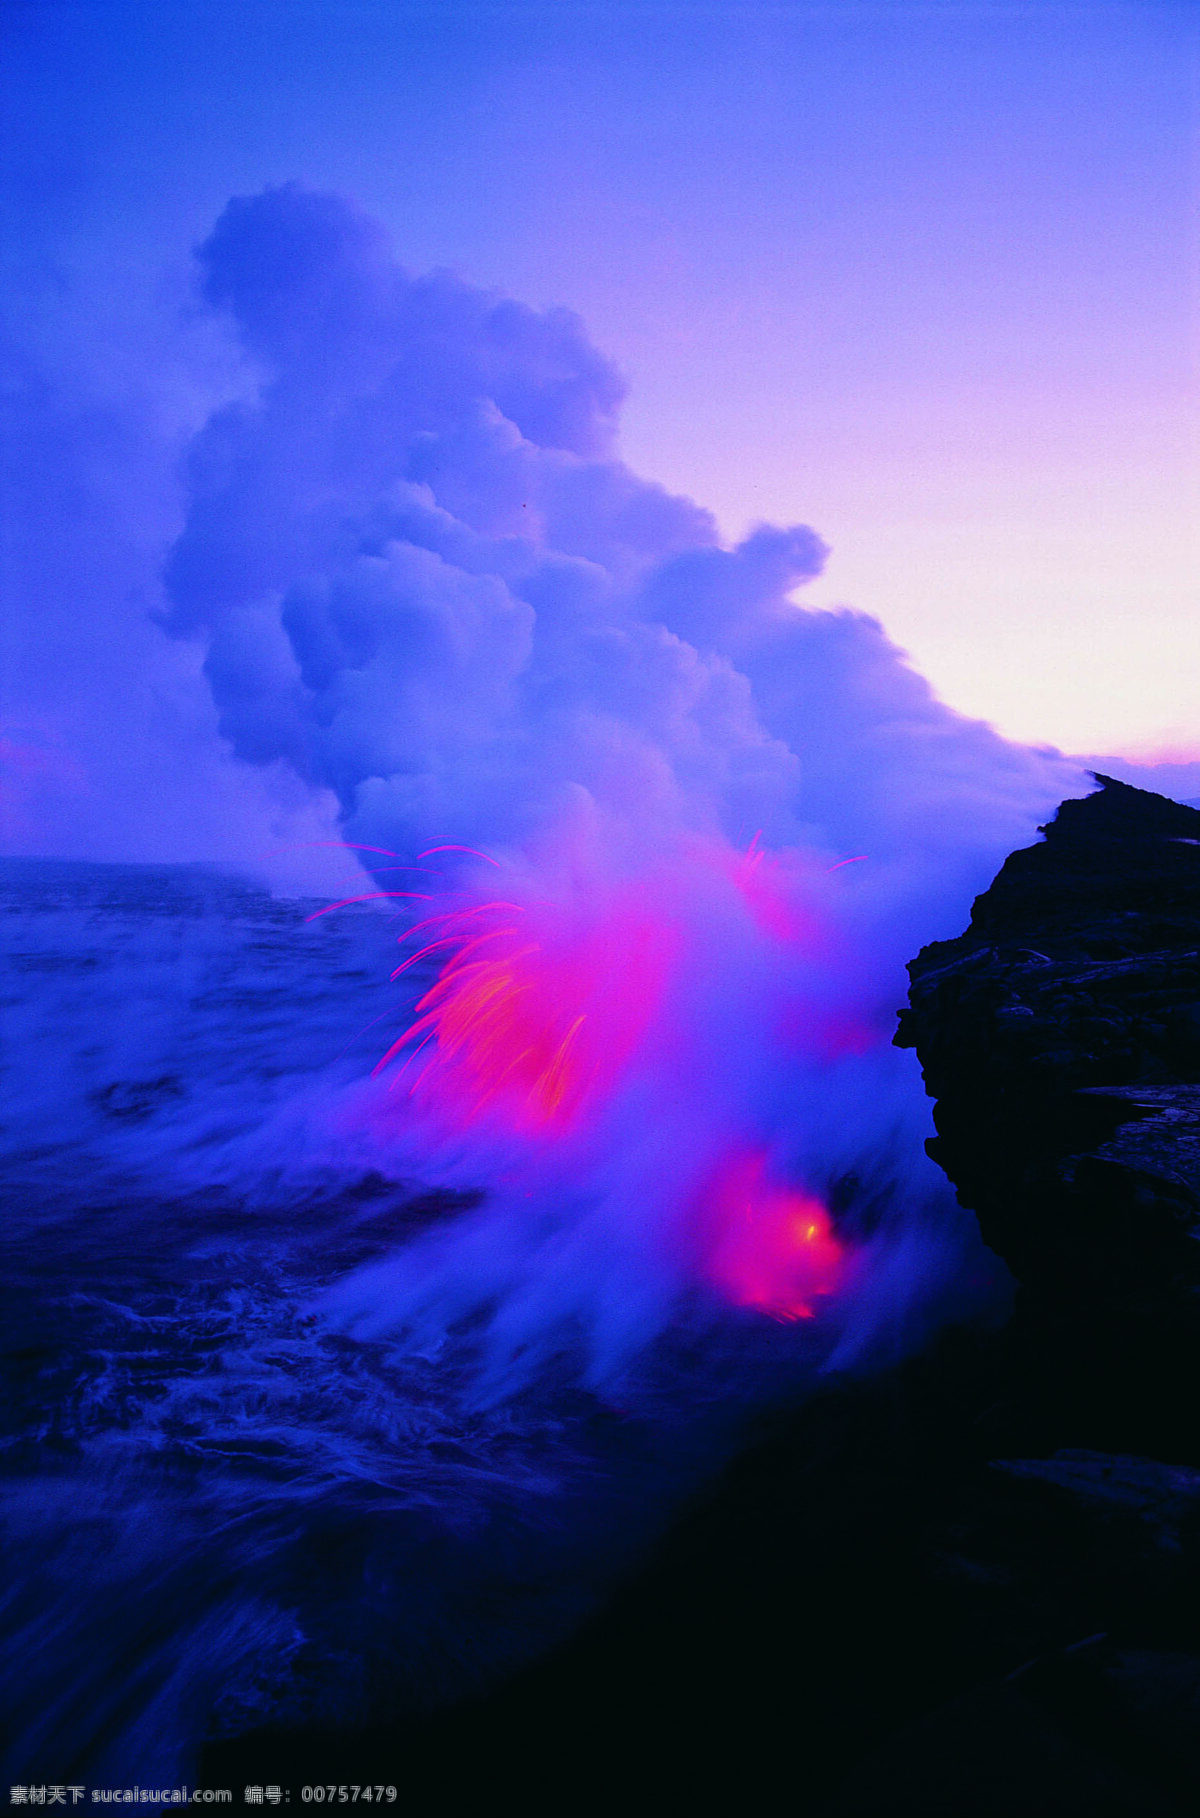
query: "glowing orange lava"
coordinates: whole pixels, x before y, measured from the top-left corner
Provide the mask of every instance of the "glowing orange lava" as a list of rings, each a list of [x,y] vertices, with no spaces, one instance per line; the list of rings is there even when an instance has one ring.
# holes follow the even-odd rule
[[[384,1057],[380,1067],[402,1049],[434,1044],[433,1054],[413,1085],[436,1093],[458,1120],[469,1122],[490,1111],[529,1133],[566,1125],[620,1072],[658,1002],[672,945],[670,928],[625,905],[582,928],[505,903],[494,903],[465,914],[502,916],[501,924],[467,938],[475,924],[448,915],[441,938],[428,943],[407,964],[446,945],[456,948],[433,987],[418,1001],[416,1019]]]
[[[812,1318],[818,1301],[838,1288],[845,1256],[824,1207],[813,1194],[772,1174],[740,1043],[756,1028],[761,1042],[818,1062],[857,1052],[865,1034],[806,989],[776,1002],[773,974],[765,967],[731,1027],[718,985],[727,943],[749,938],[754,955],[774,950],[820,971],[830,946],[794,870],[762,850],[758,837],[745,855],[697,842],[683,867],[616,884],[592,876],[586,890],[576,877],[548,882],[545,896],[524,895],[524,880],[510,873],[516,898],[470,902],[420,921],[400,937],[407,954],[395,976],[433,958],[443,960],[438,977],[417,1002],[413,1021],[378,1064],[406,1055],[395,1076],[437,1121],[459,1134],[480,1123],[484,1137],[517,1135],[554,1177],[576,1181],[598,1151],[619,1179],[628,1155],[660,1156],[642,1184],[626,1180],[623,1216],[637,1213],[645,1198],[648,1238],[654,1237],[657,1166],[669,1167],[680,1197],[671,1218],[683,1260],[733,1303],[785,1322]],[[654,1105],[662,1107],[662,1132],[645,1130]],[[722,1153],[724,1158],[706,1174],[705,1156]],[[762,974],[766,1006],[755,996]]]
[[[832,1232],[827,1211],[810,1193],[775,1183],[768,1176],[764,1155],[745,1152],[722,1165],[704,1197],[704,1214],[718,1234],[708,1262],[708,1276],[735,1304],[751,1307],[784,1321],[813,1317],[815,1299],[836,1289],[843,1252]]]

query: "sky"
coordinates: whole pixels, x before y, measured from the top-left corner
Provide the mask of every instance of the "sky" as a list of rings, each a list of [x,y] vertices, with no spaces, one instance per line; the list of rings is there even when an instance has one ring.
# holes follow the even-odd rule
[[[72,732],[104,697],[128,850],[145,849],[153,819],[127,807],[166,763],[210,778],[171,851],[236,846],[261,812],[217,736],[197,650],[168,641],[154,621],[164,560],[185,516],[181,451],[217,403],[250,384],[243,352],[197,302],[194,254],[231,198],[293,181],[350,198],[385,226],[410,273],[442,267],[539,308],[567,305],[626,381],[619,450],[632,469],[700,502],[732,544],[759,521],[811,524],[833,553],[803,602],[874,614],[948,704],[1015,739],[1084,754],[1200,759],[1197,604],[1197,8],[1174,0],[777,2],[557,0],[554,5],[276,0],[9,0],[2,14],[10,346],[48,402],[25,420],[38,452],[9,465],[5,483],[18,610],[4,642],[5,715],[49,795],[76,796],[80,824],[106,812]],[[293,782],[275,776],[275,808],[307,826]],[[69,624],[37,602],[75,598]]]

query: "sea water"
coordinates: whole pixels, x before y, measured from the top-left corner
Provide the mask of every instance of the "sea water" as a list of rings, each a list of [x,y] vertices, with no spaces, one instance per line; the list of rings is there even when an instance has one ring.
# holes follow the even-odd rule
[[[702,1474],[726,1454],[742,1413],[763,1395],[803,1391],[805,1335],[756,1319],[714,1334],[679,1328],[620,1401],[583,1392],[565,1369],[496,1404],[472,1393],[469,1347],[420,1352],[341,1336],[312,1313],[323,1292],[352,1269],[476,1205],[489,1183],[448,1193],[331,1147],[319,1111],[371,1072],[429,978],[389,988],[397,932],[388,914],[369,904],[327,915],[211,869],[15,860],[0,871],[3,948],[4,1387],[7,1410],[0,1501],[7,1560],[4,1714],[11,1779],[187,1781],[204,1742],[270,1724],[353,1724],[429,1712],[503,1677],[575,1627]]]

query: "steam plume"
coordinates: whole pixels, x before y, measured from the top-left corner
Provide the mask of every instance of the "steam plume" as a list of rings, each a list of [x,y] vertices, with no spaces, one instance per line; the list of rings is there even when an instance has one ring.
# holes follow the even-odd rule
[[[924,1113],[918,1081],[888,1045],[905,962],[922,941],[955,931],[1001,857],[1085,778],[1057,755],[1017,747],[939,703],[872,617],[802,610],[791,593],[820,571],[827,551],[811,528],[760,526],[726,549],[708,512],[631,473],[613,451],[622,383],[567,310],[538,313],[443,273],[412,279],[394,263],[381,230],[346,202],[292,185],[230,203],[201,252],[206,300],[229,313],[263,376],[258,396],[215,413],[190,449],[188,518],[169,562],[170,630],[201,639],[224,734],[251,764],[284,764],[339,801],[346,838],[409,863],[438,846],[448,911],[479,911],[493,947],[448,975],[423,1031],[438,1040],[419,1087],[379,1098],[379,1130],[423,1148],[426,1170],[489,1175],[493,1199],[448,1237],[382,1263],[342,1288],[340,1315],[363,1330],[436,1332],[482,1312],[495,1376],[581,1335],[595,1381],[619,1371],[687,1291],[759,1279],[789,1206],[825,1205],[848,1176],[859,1182],[859,1204],[907,1206],[839,1277],[847,1331],[874,1294],[895,1298],[897,1256],[938,1190],[920,1149]],[[777,1310],[834,1291],[836,1240],[819,1215],[807,1218],[826,1263],[783,1263]],[[749,1205],[760,1236],[742,1255],[733,1225]],[[480,1083],[506,1031],[510,1049],[494,1091]],[[485,878],[468,850],[481,847],[502,870]],[[553,1133],[532,1127],[557,1092]]]

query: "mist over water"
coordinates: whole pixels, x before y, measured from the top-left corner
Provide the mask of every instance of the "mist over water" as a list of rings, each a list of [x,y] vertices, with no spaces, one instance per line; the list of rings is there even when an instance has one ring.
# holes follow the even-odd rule
[[[895,1018],[861,869],[695,841],[659,853],[632,876],[577,830],[568,855],[494,868],[485,891],[458,890],[457,904],[409,938],[453,953],[365,1092],[346,1103],[353,1132],[448,1185],[489,1184],[479,1210],[338,1283],[316,1309],[344,1330],[436,1351],[450,1333],[469,1327],[484,1399],[519,1389],[554,1359],[568,1357],[586,1387],[615,1393],[641,1353],[685,1311],[718,1326],[736,1310],[779,1321],[813,1320],[807,1355],[839,1368],[900,1354],[946,1312],[946,1293],[973,1245],[942,1178],[922,1151],[929,1115],[911,1058],[890,1047]],[[973,1299],[963,1278],[960,1312]]]
[[[13,1770],[185,1776],[202,1740],[269,1722],[334,1724],[426,1709],[493,1680],[571,1628],[760,1407],[904,1355],[946,1319],[994,1317],[1005,1285],[922,1147],[931,1125],[914,1057],[890,1047],[907,961],[925,941],[957,932],[1003,857],[1087,778],[1059,755],[1016,747],[938,702],[870,617],[804,610],[791,596],[825,559],[811,528],[761,526],[727,550],[706,511],[629,472],[614,452],[621,381],[568,311],[535,312],[445,274],[410,278],[377,228],[347,202],[291,186],[230,203],[201,252],[205,301],[234,324],[257,384],[213,415],[188,450],[186,519],[167,561],[164,630],[199,642],[224,737],[239,758],[336,802],[347,842],[348,907],[283,901],[204,869],[15,864],[4,880],[9,970],[4,1140],[12,1190],[12,1391],[19,1418],[2,1494],[17,1563]]]

